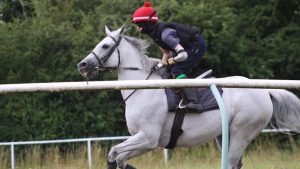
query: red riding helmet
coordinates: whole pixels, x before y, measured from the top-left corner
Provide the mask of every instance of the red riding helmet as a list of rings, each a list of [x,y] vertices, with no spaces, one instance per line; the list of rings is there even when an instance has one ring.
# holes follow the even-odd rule
[[[132,17],[132,22],[143,22],[147,21],[154,22],[158,22],[158,16],[154,8],[152,8],[150,2],[146,1],[148,2],[145,2],[143,7],[140,8],[135,11]]]

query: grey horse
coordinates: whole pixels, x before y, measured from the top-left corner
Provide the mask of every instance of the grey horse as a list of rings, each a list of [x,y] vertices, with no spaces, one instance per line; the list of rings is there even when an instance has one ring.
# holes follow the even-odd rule
[[[285,90],[277,89],[261,89],[223,88],[223,93],[222,98],[228,113],[230,139],[229,143],[228,164],[228,169],[240,169],[242,166],[242,157],[245,150],[248,145],[267,125],[271,121],[279,128],[289,129],[297,133],[300,133],[300,100],[292,93]],[[127,164],[126,160],[140,155],[159,147],[165,147],[168,143],[170,138],[172,125],[174,117],[174,112],[168,112],[168,107],[166,94],[164,89],[141,89],[132,94],[133,90],[121,90],[121,94],[124,99],[131,95],[126,101],[125,115],[128,129],[132,137],[123,142],[112,147],[108,155],[108,160],[107,169],[114,169],[118,167],[122,169],[135,169],[132,165]],[[147,44],[145,41],[124,35],[125,30],[124,26],[115,31],[111,31],[105,26],[107,36],[77,65],[80,73],[85,77],[90,78],[99,71],[110,69],[117,69],[118,75],[118,80],[136,80],[151,79],[162,79],[158,71],[150,74],[151,70],[160,60],[152,58],[145,55]],[[218,109],[196,114],[186,114],[182,127],[184,131],[177,141],[177,147],[182,146],[190,147],[199,144],[215,139],[220,147],[222,133],[220,113]],[[231,78],[245,78],[243,77],[228,77]]]

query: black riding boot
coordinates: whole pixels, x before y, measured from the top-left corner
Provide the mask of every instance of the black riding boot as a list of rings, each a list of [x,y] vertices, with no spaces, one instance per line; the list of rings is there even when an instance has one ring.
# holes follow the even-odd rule
[[[197,111],[201,111],[202,109],[202,107],[198,100],[197,93],[197,92],[196,88],[182,88],[183,92],[185,99],[184,98],[185,103],[184,106],[188,109],[192,109]]]

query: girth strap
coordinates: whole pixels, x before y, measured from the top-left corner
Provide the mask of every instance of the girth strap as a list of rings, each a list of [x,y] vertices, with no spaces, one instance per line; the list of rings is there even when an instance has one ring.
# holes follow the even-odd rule
[[[168,144],[165,148],[167,149],[171,149],[175,148],[175,147],[177,143],[177,141],[179,137],[183,132],[183,130],[181,129],[184,118],[186,111],[186,109],[178,109],[180,108],[176,109],[176,111],[173,124],[171,132],[171,135],[170,140]]]

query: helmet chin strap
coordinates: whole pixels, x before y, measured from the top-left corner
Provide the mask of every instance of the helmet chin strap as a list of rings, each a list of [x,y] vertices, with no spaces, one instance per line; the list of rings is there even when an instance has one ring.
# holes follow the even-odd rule
[[[146,34],[150,34],[152,32],[152,28],[149,27],[151,26],[146,26],[148,27],[143,27],[141,31],[141,33]]]
[[[157,12],[154,10],[147,20],[147,22],[149,22],[155,14]]]
[[[156,13],[155,9],[148,18],[146,22],[145,23],[145,24],[142,28],[142,29],[141,33],[146,34],[152,33],[151,32],[153,28],[153,25],[150,24],[152,18]]]

